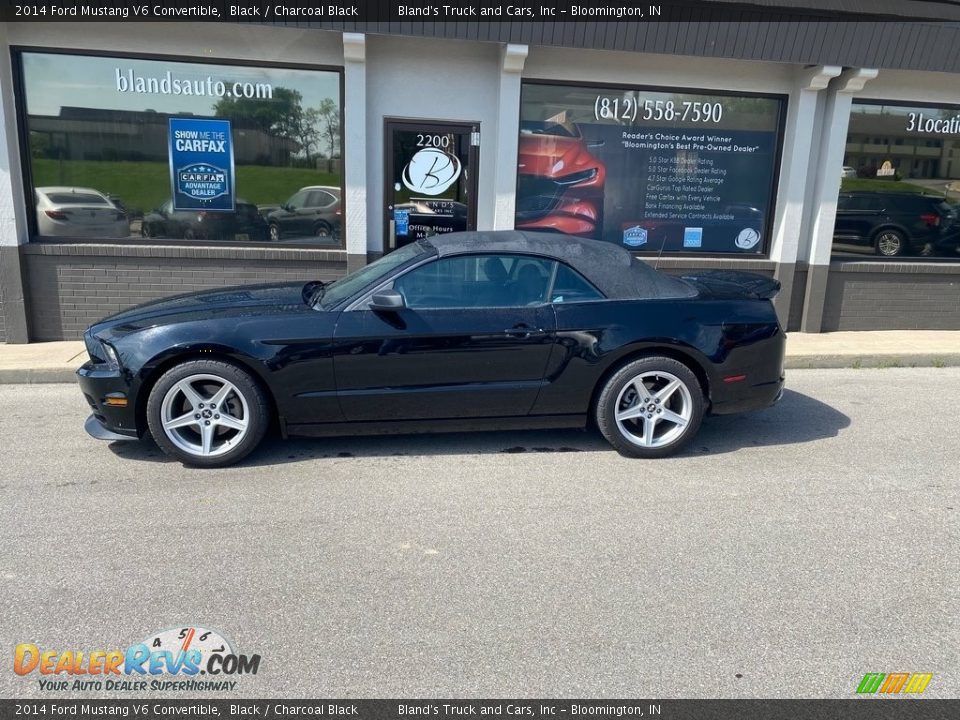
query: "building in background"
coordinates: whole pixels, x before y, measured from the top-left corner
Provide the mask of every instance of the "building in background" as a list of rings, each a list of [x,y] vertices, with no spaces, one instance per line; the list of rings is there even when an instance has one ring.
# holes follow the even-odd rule
[[[759,4],[738,22],[698,21],[695,9],[688,23],[177,23],[107,24],[11,23],[0,28],[0,100],[5,118],[0,176],[0,342],[76,339],[90,322],[131,305],[185,291],[273,280],[330,280],[416,238],[463,229],[521,229],[576,234],[622,245],[673,274],[705,266],[747,270],[777,277],[783,285],[777,308],[788,330],[960,328],[960,223],[954,206],[960,194],[960,9],[923,2],[875,2],[875,18],[784,0]],[[173,120],[201,128],[229,122],[228,163],[173,161],[180,150],[203,152],[215,146],[176,145]]]

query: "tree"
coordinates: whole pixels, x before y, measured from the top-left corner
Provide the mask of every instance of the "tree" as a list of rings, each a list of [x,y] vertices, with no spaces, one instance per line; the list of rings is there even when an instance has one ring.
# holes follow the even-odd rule
[[[256,128],[268,133],[290,136],[287,132],[291,118],[302,114],[302,94],[298,91],[276,86],[270,99],[234,97],[223,97],[214,104],[214,116],[229,119],[241,127]]]
[[[339,107],[332,98],[325,98],[318,109],[314,110],[317,119],[321,124],[320,136],[328,143],[329,150],[328,157],[328,172],[332,172],[332,162],[337,153],[339,145],[341,128]]]
[[[214,104],[214,116],[232,120],[238,127],[259,129],[267,134],[292,140],[298,146],[297,154],[303,156],[309,165],[312,161],[314,148],[324,141],[329,147],[328,171],[338,148],[340,135],[339,107],[333,99],[325,98],[318,108],[303,108],[303,95],[299,91],[275,86],[271,99],[224,97]]]

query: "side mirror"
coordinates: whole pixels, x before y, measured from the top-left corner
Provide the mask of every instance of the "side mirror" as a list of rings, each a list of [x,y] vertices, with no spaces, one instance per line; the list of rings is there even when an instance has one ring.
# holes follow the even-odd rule
[[[403,296],[397,290],[389,289],[373,295],[369,306],[371,310],[382,312],[396,312],[405,308],[406,306]]]

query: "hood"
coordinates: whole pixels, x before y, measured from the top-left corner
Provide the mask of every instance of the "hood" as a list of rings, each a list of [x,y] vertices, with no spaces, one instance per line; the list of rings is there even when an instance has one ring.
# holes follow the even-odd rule
[[[559,177],[585,169],[593,158],[587,151],[583,138],[533,134],[535,135],[520,135],[518,162],[520,174],[533,175],[551,178]]]
[[[101,328],[129,325],[141,328],[148,326],[228,314],[286,314],[311,310],[303,300],[304,282],[281,283],[223,288],[180,295],[142,304],[105,318],[93,326],[94,333]]]

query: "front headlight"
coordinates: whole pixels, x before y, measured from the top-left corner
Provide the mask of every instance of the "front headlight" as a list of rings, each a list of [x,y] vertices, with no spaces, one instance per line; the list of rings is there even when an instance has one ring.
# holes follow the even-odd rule
[[[556,183],[562,185],[571,185],[576,184],[594,179],[597,176],[598,172],[596,168],[592,168],[590,169],[570,174],[560,177],[555,180]]]
[[[92,362],[96,364],[103,364],[107,362],[101,341],[95,338],[89,333],[84,333],[84,339],[86,350]]]
[[[107,361],[111,368],[118,369],[120,365],[118,356],[115,349],[109,344],[105,342],[101,342],[104,352],[107,357]]]
[[[93,363],[99,365],[107,365],[112,368],[116,369],[120,366],[118,356],[115,349],[107,343],[88,333],[84,335],[85,347],[90,358]]]

